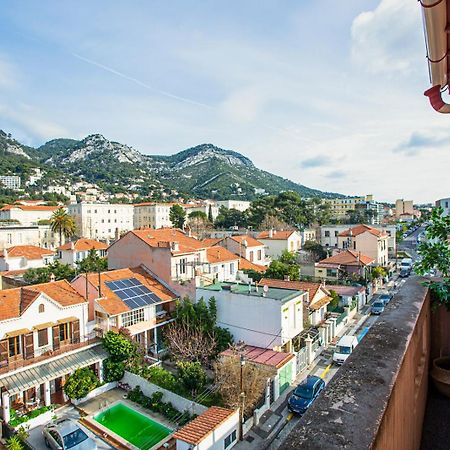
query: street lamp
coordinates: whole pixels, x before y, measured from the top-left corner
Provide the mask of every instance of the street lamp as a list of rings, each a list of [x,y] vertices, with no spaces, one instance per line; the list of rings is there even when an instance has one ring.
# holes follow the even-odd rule
[[[245,359],[243,354],[241,354],[240,357],[240,409],[239,430],[239,440],[242,441],[243,439],[243,427],[244,411],[244,407],[245,393],[243,387],[243,370],[245,363]]]

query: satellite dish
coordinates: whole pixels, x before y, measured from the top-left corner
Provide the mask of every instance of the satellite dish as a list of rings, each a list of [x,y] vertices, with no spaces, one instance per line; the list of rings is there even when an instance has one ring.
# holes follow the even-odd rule
[[[263,288],[263,290],[266,294],[269,290],[269,286],[268,285],[264,285]]]

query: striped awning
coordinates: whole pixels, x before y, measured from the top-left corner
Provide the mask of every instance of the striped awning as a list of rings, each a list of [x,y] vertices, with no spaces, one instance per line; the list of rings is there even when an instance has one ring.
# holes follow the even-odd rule
[[[54,359],[46,363],[40,364],[36,366],[28,368],[16,373],[0,378],[0,388],[4,387],[10,395],[16,394],[28,389],[39,385],[45,382],[73,372],[75,369],[85,367],[103,360],[108,357],[108,352],[100,345],[99,345],[67,355],[62,355],[58,359]]]

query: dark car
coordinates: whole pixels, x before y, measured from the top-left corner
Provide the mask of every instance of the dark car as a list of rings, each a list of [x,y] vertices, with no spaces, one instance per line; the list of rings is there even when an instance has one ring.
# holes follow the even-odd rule
[[[304,381],[297,386],[291,395],[288,400],[288,409],[292,412],[299,414],[305,413],[306,411],[325,387],[325,383],[323,379],[319,377],[315,376],[309,375]]]
[[[373,302],[371,306],[371,314],[378,315],[384,312],[385,304],[383,301],[377,300]]]
[[[402,268],[400,272],[399,277],[404,278],[408,277],[410,274],[410,270],[405,268]]]
[[[381,295],[380,294],[379,301],[382,301],[386,306],[389,303],[392,298],[392,296],[391,295],[386,293]]]

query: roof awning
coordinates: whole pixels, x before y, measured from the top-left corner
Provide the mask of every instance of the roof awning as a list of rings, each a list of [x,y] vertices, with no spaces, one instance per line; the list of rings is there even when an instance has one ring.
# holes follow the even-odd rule
[[[52,322],[48,322],[40,324],[33,326],[34,331],[35,330],[40,330],[52,327],[54,326],[54,323]]]
[[[85,367],[108,358],[108,352],[99,345],[65,356],[59,358],[37,366],[28,368],[19,372],[0,378],[0,388],[4,387],[10,395],[16,394],[28,389],[39,385],[45,382],[73,372],[75,369]]]
[[[31,330],[23,328],[25,329],[21,329],[12,331],[5,333],[5,337],[9,338],[11,337],[15,337],[21,335],[27,334],[31,332],[29,331]]]
[[[135,335],[148,330],[154,328],[156,321],[155,319],[152,320],[142,321],[127,327],[131,335]]]
[[[59,324],[62,324],[70,322],[76,321],[80,320],[76,317],[72,316],[73,317],[68,317],[63,319],[57,320],[58,325]]]
[[[330,297],[326,296],[309,305],[309,309],[314,311],[318,310],[324,306],[330,303],[331,299]]]

